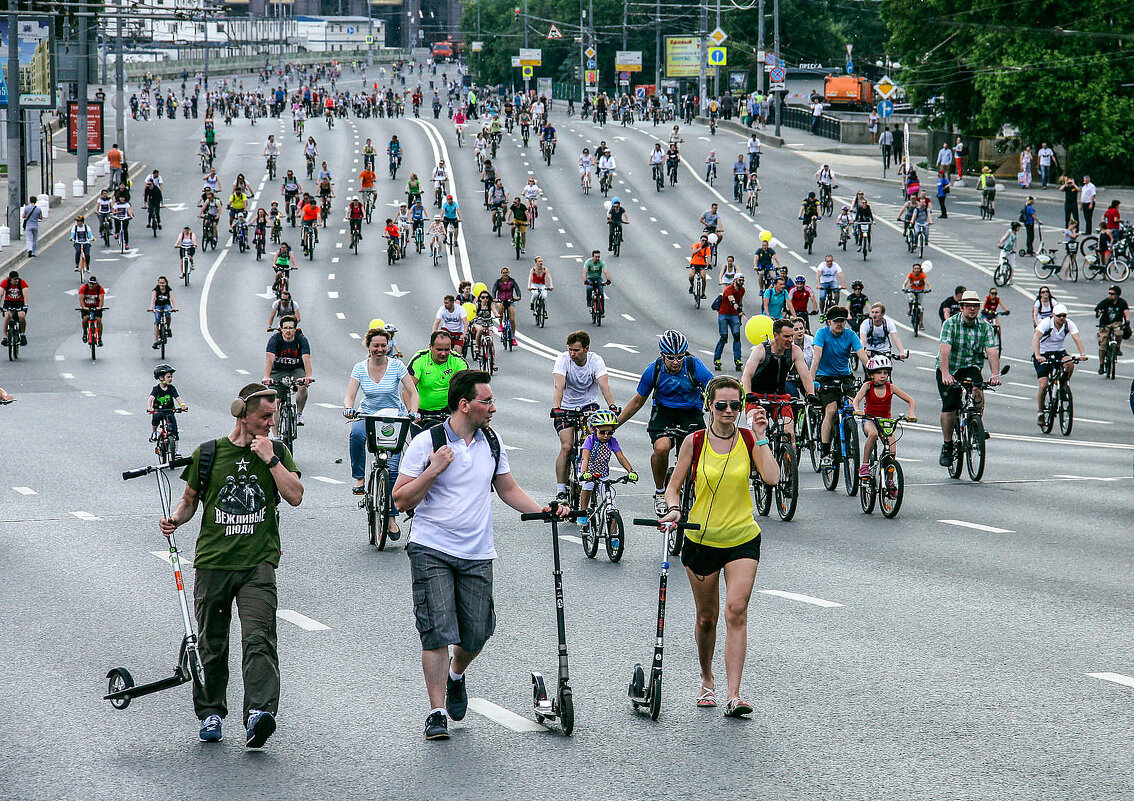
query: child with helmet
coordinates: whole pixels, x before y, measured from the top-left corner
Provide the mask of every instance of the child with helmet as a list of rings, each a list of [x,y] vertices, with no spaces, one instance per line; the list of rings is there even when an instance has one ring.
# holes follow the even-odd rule
[[[581,448],[580,472],[583,483],[580,495],[580,510],[587,511],[595,478],[606,478],[610,472],[610,459],[613,454],[626,471],[631,482],[636,482],[637,475],[614,435],[618,417],[611,411],[607,410],[594,411],[587,421],[590,431]],[[579,518],[578,525],[583,528],[586,524],[586,518]]]
[[[864,460],[859,469],[859,477],[869,477],[869,458],[878,439],[878,428],[874,421],[868,418],[889,419],[892,415],[891,408],[893,395],[908,403],[907,421],[915,422],[915,402],[913,398],[891,382],[892,362],[888,356],[879,354],[869,359],[866,369],[868,379],[859,390],[853,400],[855,414],[867,416],[863,421],[863,431],[866,437],[862,452]],[[896,442],[890,442],[890,453],[896,454]]]

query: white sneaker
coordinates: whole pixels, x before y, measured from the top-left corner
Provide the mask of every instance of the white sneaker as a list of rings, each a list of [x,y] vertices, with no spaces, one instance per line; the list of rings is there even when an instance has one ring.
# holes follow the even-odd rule
[[[663,493],[654,493],[654,507],[656,515],[660,518],[666,514],[668,510],[668,507]]]

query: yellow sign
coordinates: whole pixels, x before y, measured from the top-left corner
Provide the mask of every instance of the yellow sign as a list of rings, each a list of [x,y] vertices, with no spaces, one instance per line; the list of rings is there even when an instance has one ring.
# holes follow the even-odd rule
[[[642,72],[642,51],[617,51],[615,59],[616,65],[616,70],[622,72]]]
[[[714,44],[718,46],[722,45],[728,37],[726,33],[719,27],[718,27],[709,34],[709,38]]]
[[[700,41],[697,36],[682,36],[680,37],[666,37],[666,74],[667,78],[694,77],[699,77]],[[706,76],[711,77],[716,74],[715,68],[711,65],[707,67]]]
[[[585,77],[586,83],[591,84],[598,84],[598,74],[599,74],[597,70],[585,70]]]
[[[528,65],[522,65],[522,77],[525,79],[531,78],[533,75],[533,67]]]
[[[521,48],[519,52],[519,58],[521,66],[541,66],[542,60],[542,50],[537,48]]]
[[[896,86],[888,76],[883,76],[875,86],[877,93],[884,99],[888,99],[892,93],[896,90]]]

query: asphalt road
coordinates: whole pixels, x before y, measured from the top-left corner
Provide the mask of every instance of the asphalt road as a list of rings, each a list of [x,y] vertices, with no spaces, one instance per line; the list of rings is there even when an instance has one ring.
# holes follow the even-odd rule
[[[630,530],[622,563],[584,559],[570,525],[561,529],[569,648],[578,722],[572,739],[531,725],[529,670],[555,674],[555,637],[549,529],[496,506],[498,630],[468,678],[476,707],[446,745],[422,741],[426,705],[403,548],[374,552],[352,495],[341,401],[369,319],[396,322],[405,354],[424,345],[439,298],[464,276],[490,283],[505,264],[523,276],[535,255],[544,255],[556,282],[547,329],[534,329],[525,301],[518,310],[520,349],[500,355],[495,421],[520,483],[538,498],[553,492],[550,364],[569,331],[585,328],[612,369],[614,394],[625,403],[665,327],[682,328],[706,362],[717,335],[714,312],[694,309],[686,288],[686,254],[710,201],[722,202],[727,252],[747,266],[761,229],[773,231],[783,262],[804,273],[835,245],[834,225],[824,223],[814,258],[801,254],[796,212],[815,168],[789,150],[767,150],[760,173],[764,191],[755,222],[728,205],[729,185],[709,187],[684,168],[677,188],[654,191],[645,156],[665,127],[596,126],[563,116],[553,114],[561,142],[551,168],[507,136],[498,160],[509,190],[534,173],[547,196],[520,263],[482,209],[471,147],[459,148],[447,119],[347,120],[307,126],[338,179],[337,217],[368,136],[380,148],[396,132],[407,153],[397,184],[380,169],[379,210],[392,212],[410,171],[427,177],[439,156],[455,167],[455,189],[466,222],[456,254],[434,269],[425,253],[388,268],[377,222],[354,256],[343,223],[330,222],[311,262],[303,260],[291,282],[313,350],[316,381],[296,453],[307,491],[302,507],[284,512],[280,602],[282,679],[280,729],[262,753],[245,753],[234,716],[221,746],[202,746],[185,687],[138,700],[122,713],[102,701],[106,670],[122,664],[141,681],[165,676],[174,662],[180,626],[152,484],[117,477],[153,459],[144,412],[155,363],[147,298],[158,274],[176,274],[175,231],[195,220],[200,173],[193,157],[199,120],[133,124],[131,159],[165,175],[168,207],[157,239],[135,221],[132,252],[95,252],[94,270],[109,291],[105,347],[92,363],[79,337],[70,246],[54,244],[24,270],[34,292],[29,345],[18,364],[3,363],[0,382],[21,400],[4,411],[0,504],[1,700],[7,710],[0,778],[12,799],[201,797],[372,798],[523,798],[578,794],[616,800],[714,795],[774,798],[1118,798],[1130,792],[1128,714],[1134,675],[1129,575],[1134,553],[1128,541],[1132,438],[1126,398],[1131,372],[1105,383],[1089,363],[1075,377],[1077,422],[1070,438],[1036,429],[1026,310],[1039,283],[1022,274],[1006,293],[1008,382],[989,402],[989,466],[983,482],[952,481],[938,465],[932,336],[901,338],[917,355],[896,370],[896,382],[918,398],[920,424],[908,426],[900,450],[908,484],[898,519],[863,516],[857,500],[823,490],[816,474],[802,469],[800,510],[792,523],[764,519],[764,554],[751,607],[744,693],[757,712],[742,723],[694,707],[698,687],[690,590],[680,569],[671,574],[664,707],[658,723],[630,710],[625,691],[633,664],[652,655],[660,542],[650,531]],[[230,431],[229,397],[262,371],[271,269],[224,244],[216,254],[199,254],[192,287],[180,288],[169,357],[191,413],[179,419],[186,445]],[[631,214],[623,256],[608,260],[614,279],[603,327],[591,329],[583,300],[581,260],[606,238],[601,193],[577,190],[576,153],[605,137],[620,164],[617,189]],[[934,304],[957,282],[986,292],[1003,223],[981,224],[975,209],[961,204],[932,231]],[[243,171],[263,204],[278,196],[279,181],[263,182],[262,141],[272,132],[285,143],[279,166],[303,171],[300,147],[286,119],[221,125],[218,170],[226,187]],[[836,257],[872,298],[904,306],[896,289],[911,263],[894,225],[881,223],[869,261]],[[693,128],[682,151],[696,165],[715,147],[725,173],[744,143],[734,134]],[[1058,293],[1094,346],[1090,310],[1104,290],[1082,283]],[[640,474],[648,475],[644,426],[629,424],[619,437]],[[651,489],[644,483],[619,496],[624,518],[649,514]],[[861,187],[890,221],[896,214],[894,186],[866,182]],[[240,681],[234,673],[229,703],[239,705]],[[193,524],[181,542],[191,559]]]

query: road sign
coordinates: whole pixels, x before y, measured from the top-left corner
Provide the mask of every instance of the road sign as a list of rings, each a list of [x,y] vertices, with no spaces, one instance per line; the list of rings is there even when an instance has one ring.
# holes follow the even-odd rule
[[[511,65],[513,68],[517,68],[521,66],[519,56],[511,56]]]
[[[352,26],[347,26],[346,31],[347,35],[353,35],[355,32],[355,28]]]
[[[597,55],[597,51],[592,47],[588,47],[584,52],[587,58],[593,59]]]
[[[891,100],[883,99],[877,104],[877,112],[881,117],[886,118],[893,114],[894,106]]]
[[[708,63],[717,66],[723,66],[727,64],[727,49],[723,47],[710,47],[708,50]]]
[[[646,96],[646,91],[645,86],[639,86],[635,88],[635,97],[638,99],[644,99]]]
[[[893,92],[898,88],[896,86],[888,76],[884,76],[875,84],[875,88],[878,94],[884,99],[888,99]]]
[[[484,44],[483,41],[475,41],[471,43],[471,48],[472,52],[482,52]]]
[[[642,72],[642,51],[617,51],[615,58],[616,71],[624,72]]]
[[[786,78],[786,71],[784,67],[780,66],[776,66],[769,72],[769,79],[771,83],[778,83],[782,84]]]
[[[781,81],[778,82],[774,81],[770,81],[769,86],[769,91],[774,92],[785,91],[785,82]]]
[[[585,70],[585,77],[586,83],[591,84],[598,84],[598,76],[599,74],[597,70]]]
[[[542,60],[542,50],[537,48],[521,48],[519,52],[520,65],[525,66],[541,66]]]
[[[533,68],[528,65],[523,65],[521,68],[523,79],[530,79],[533,75]]]
[[[630,73],[626,71],[619,71],[619,81],[624,84],[628,84],[630,80]]]
[[[716,28],[709,34],[709,38],[715,45],[719,46],[723,44],[726,40],[728,38],[726,33],[719,27]]]
[[[588,58],[586,62],[586,69],[595,69],[597,66],[597,61],[593,58]]]
[[[369,35],[366,38],[366,43],[371,46],[374,42],[374,37]]]
[[[848,60],[845,66],[847,74],[853,74],[854,70],[854,65],[852,61]]]
[[[559,29],[552,23],[546,37],[549,40],[554,40],[561,39],[563,36]]]

